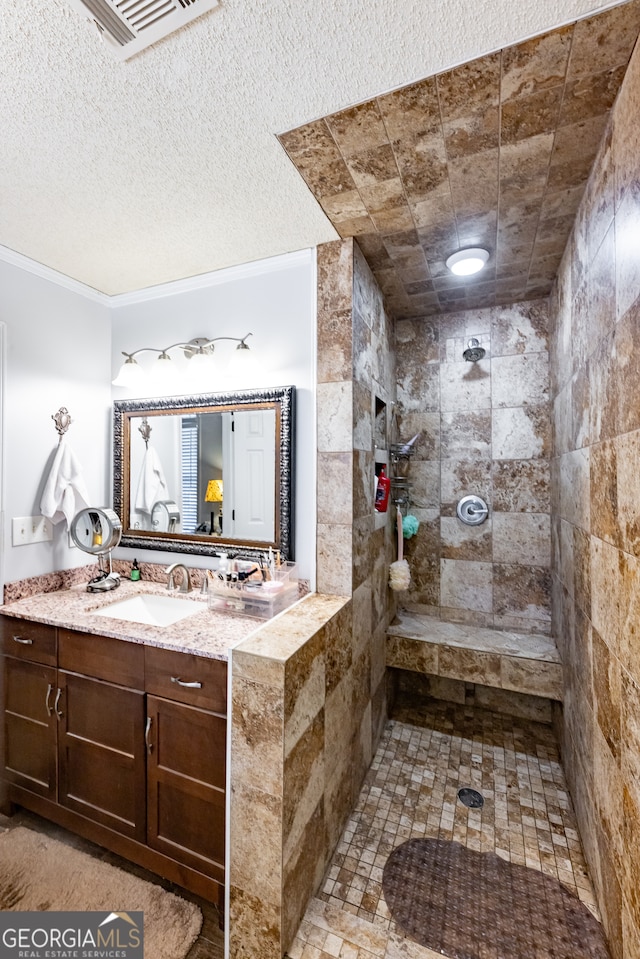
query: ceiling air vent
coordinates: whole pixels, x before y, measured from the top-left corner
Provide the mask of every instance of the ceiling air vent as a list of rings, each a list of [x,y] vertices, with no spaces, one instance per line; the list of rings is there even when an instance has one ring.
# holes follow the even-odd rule
[[[110,49],[118,59],[125,60],[216,7],[220,0],[71,0],[71,4],[95,24]]]

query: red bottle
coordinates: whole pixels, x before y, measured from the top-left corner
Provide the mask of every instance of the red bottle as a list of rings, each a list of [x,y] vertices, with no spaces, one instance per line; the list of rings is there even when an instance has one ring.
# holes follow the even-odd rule
[[[379,512],[386,512],[388,505],[391,484],[391,480],[386,476],[385,467],[382,465],[378,481],[375,499],[375,509]]]

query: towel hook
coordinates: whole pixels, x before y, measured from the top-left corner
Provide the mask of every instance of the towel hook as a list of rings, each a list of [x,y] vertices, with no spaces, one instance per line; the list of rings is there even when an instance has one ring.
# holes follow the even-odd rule
[[[143,417],[141,425],[138,429],[141,434],[145,444],[145,446],[148,450],[148,444],[152,430],[152,428],[149,423],[147,417]]]
[[[59,442],[67,431],[71,423],[73,422],[67,408],[63,407],[60,407],[56,414],[52,414],[51,418],[54,420],[56,429],[59,435]]]

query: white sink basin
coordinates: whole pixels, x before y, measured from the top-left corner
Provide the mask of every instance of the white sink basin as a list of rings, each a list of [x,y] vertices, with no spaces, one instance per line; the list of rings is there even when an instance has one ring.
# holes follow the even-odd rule
[[[175,597],[150,594],[142,594],[112,603],[92,612],[97,615],[160,627],[171,625],[183,619],[201,612],[205,607],[199,602],[181,599]]]

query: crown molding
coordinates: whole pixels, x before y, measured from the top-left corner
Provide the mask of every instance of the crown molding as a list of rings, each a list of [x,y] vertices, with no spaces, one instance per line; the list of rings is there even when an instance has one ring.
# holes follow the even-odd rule
[[[17,252],[7,247],[0,245],[0,261],[4,262],[44,279],[72,292],[85,297],[104,306],[109,306],[112,298],[105,294],[52,268],[45,265],[23,254]]]
[[[108,295],[22,254],[0,245],[0,260],[54,283],[61,287],[113,309],[189,292],[286,269],[299,265],[303,265],[313,261],[314,249],[308,248],[222,269],[215,271],[165,283],[122,294]]]

